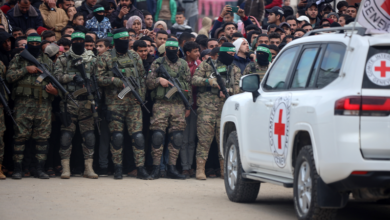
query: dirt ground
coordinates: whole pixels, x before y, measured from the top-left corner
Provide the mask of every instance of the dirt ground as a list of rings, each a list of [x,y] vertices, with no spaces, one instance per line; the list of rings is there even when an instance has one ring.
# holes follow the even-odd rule
[[[163,179],[148,181],[125,177],[121,180],[113,180],[112,177],[100,178],[96,181],[79,177],[75,177],[68,180],[63,180],[59,178],[55,178],[48,180],[42,180],[31,178],[16,180],[8,179],[0,182],[0,220],[31,220],[89,219],[97,220],[104,219],[140,219],[144,220],[175,219],[205,219],[209,220],[264,219],[270,220],[277,219],[285,220],[296,219],[292,197],[292,190],[269,184],[262,184],[259,195],[256,202],[252,204],[241,204],[230,202],[226,195],[223,180],[219,179],[209,179],[205,181],[198,181],[194,179],[186,180],[177,180]],[[338,219],[387,219],[390,213],[389,206],[370,203],[351,202],[345,209],[339,211]]]

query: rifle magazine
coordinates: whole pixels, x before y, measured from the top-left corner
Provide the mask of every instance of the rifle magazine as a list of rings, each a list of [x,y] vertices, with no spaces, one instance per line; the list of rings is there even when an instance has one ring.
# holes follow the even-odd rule
[[[118,98],[123,99],[126,95],[128,93],[131,91],[130,87],[128,87],[124,88],[118,95]]]
[[[168,99],[170,99],[178,90],[178,88],[177,87],[173,87],[166,93],[165,97]]]

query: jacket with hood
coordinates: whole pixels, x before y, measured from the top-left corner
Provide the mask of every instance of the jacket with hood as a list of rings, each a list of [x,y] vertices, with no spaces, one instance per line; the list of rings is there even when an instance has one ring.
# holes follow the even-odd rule
[[[67,24],[69,20],[69,19],[66,13],[63,9],[55,7],[55,11],[51,11],[46,4],[47,3],[44,3],[40,5],[39,9],[41,13],[45,27],[52,29],[53,27],[55,32],[57,42],[61,37],[61,31]]]
[[[41,13],[38,9],[31,6],[30,7],[26,15],[23,15],[20,10],[18,4],[16,4],[15,7],[8,11],[7,15],[9,19],[11,27],[20,27],[24,33],[28,28],[32,28],[36,29],[39,27],[43,27],[43,22],[42,18]]]
[[[130,17],[135,15],[140,17],[142,21],[142,29],[144,29],[146,28],[144,18],[143,13],[133,5],[131,5],[131,8],[127,14],[122,17],[122,19],[119,19],[118,15],[119,15],[121,8],[121,6],[118,6],[116,10],[113,12],[109,18],[111,25],[112,28],[119,28],[123,27],[123,22],[124,20],[128,20]]]
[[[7,68],[8,69],[9,64],[11,60],[11,52],[14,47],[14,44],[15,40],[12,35],[4,31],[0,31],[0,59]],[[3,47],[3,44],[9,37],[11,41],[11,51],[5,51]]]
[[[261,22],[263,19],[265,11],[264,2],[260,0],[246,0],[244,9],[245,11],[245,15],[249,16],[253,16],[257,19],[256,20]]]
[[[205,16],[202,20],[202,27],[199,31],[198,33],[199,35],[201,34],[206,36],[209,37],[209,32],[212,25],[212,20],[210,18],[206,17]]]
[[[4,25],[6,32],[11,33],[12,33],[12,26],[11,28],[9,20],[5,13],[3,13],[0,9],[0,16],[1,22],[0,22],[3,26]]]
[[[170,4],[171,18],[171,23],[174,24],[176,22],[175,17],[176,19],[177,8],[177,4],[175,0],[170,0]],[[159,15],[162,5],[162,1],[164,0],[158,0],[157,2],[157,6],[155,16],[155,21],[158,21],[159,19]]]

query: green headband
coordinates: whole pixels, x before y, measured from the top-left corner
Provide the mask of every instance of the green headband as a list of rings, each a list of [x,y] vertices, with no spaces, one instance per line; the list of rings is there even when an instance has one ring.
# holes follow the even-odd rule
[[[236,52],[236,48],[234,47],[220,47],[219,53],[220,52]]]
[[[27,42],[41,42],[41,37],[37,36],[28,36],[27,38]]]
[[[93,10],[93,12],[105,11],[104,10],[104,8],[102,7],[100,7]]]
[[[177,41],[167,41],[165,44],[166,47],[178,47],[179,45]]]
[[[124,37],[129,37],[129,36],[128,32],[119,32],[121,33],[117,33],[113,35],[113,39],[118,39]]]
[[[269,54],[269,55],[268,59],[270,63],[272,60],[272,55],[269,49],[268,48],[259,46],[258,48],[257,46],[257,52],[264,52]]]
[[[71,39],[78,38],[86,39],[85,38],[85,34],[80,32],[75,32],[71,34]]]

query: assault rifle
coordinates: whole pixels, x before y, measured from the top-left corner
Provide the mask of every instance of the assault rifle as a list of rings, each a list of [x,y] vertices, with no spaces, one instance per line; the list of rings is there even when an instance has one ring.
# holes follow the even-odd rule
[[[217,78],[217,82],[220,88],[220,89],[225,96],[226,100],[230,96],[226,88],[225,83],[219,72],[217,70],[212,60],[211,61],[211,57],[209,57],[206,62],[209,63],[214,71],[215,77]]]
[[[19,55],[25,59],[31,62],[38,68],[43,72],[36,80],[36,83],[41,83],[44,79],[48,77],[50,81],[51,81],[55,88],[59,89],[67,98],[73,101],[76,106],[78,106],[78,105],[75,101],[72,96],[50,72],[46,69],[44,65],[39,62],[38,61],[37,59],[28,52],[28,50],[23,50]]]
[[[19,127],[12,115],[12,112],[5,98],[1,92],[0,93],[0,100],[2,104],[7,115],[9,115],[16,126]],[[5,91],[8,95],[10,95],[10,91],[6,85],[3,79],[2,78],[1,76],[0,79],[0,86],[1,84],[0,88],[0,90],[2,86],[3,87]]]
[[[185,106],[186,110],[190,110],[196,115],[197,115],[184,95],[180,85],[179,81],[171,76],[169,74],[165,68],[162,63],[161,63],[156,71],[164,78],[168,80],[173,86],[167,93],[165,96],[168,100],[169,99],[176,93],[178,93],[180,98],[182,99],[183,103]]]
[[[83,58],[79,58],[72,61],[74,66],[76,66],[76,67],[80,73],[82,78],[84,79],[84,85],[87,90],[88,96],[87,95],[88,101],[88,105],[87,103],[85,107],[91,109],[95,124],[98,130],[99,135],[100,135],[99,120],[98,113],[96,107],[97,106],[94,97],[92,87],[91,88],[92,83],[91,79],[88,78],[86,73],[84,63],[82,62]],[[98,91],[98,87],[96,87],[96,93],[100,93]]]
[[[121,79],[125,86],[125,87],[118,95],[119,98],[122,99],[126,96],[127,93],[132,92],[133,95],[141,105],[145,108],[148,113],[150,113],[145,104],[147,103],[145,102],[144,102],[133,85],[133,84],[138,86],[139,87],[141,86],[137,84],[135,79],[131,78],[133,77],[128,78],[123,75],[119,69],[116,63],[112,69],[112,71],[115,77],[117,77]],[[131,83],[129,80],[129,79],[132,81]],[[136,68],[138,67],[133,67]]]

